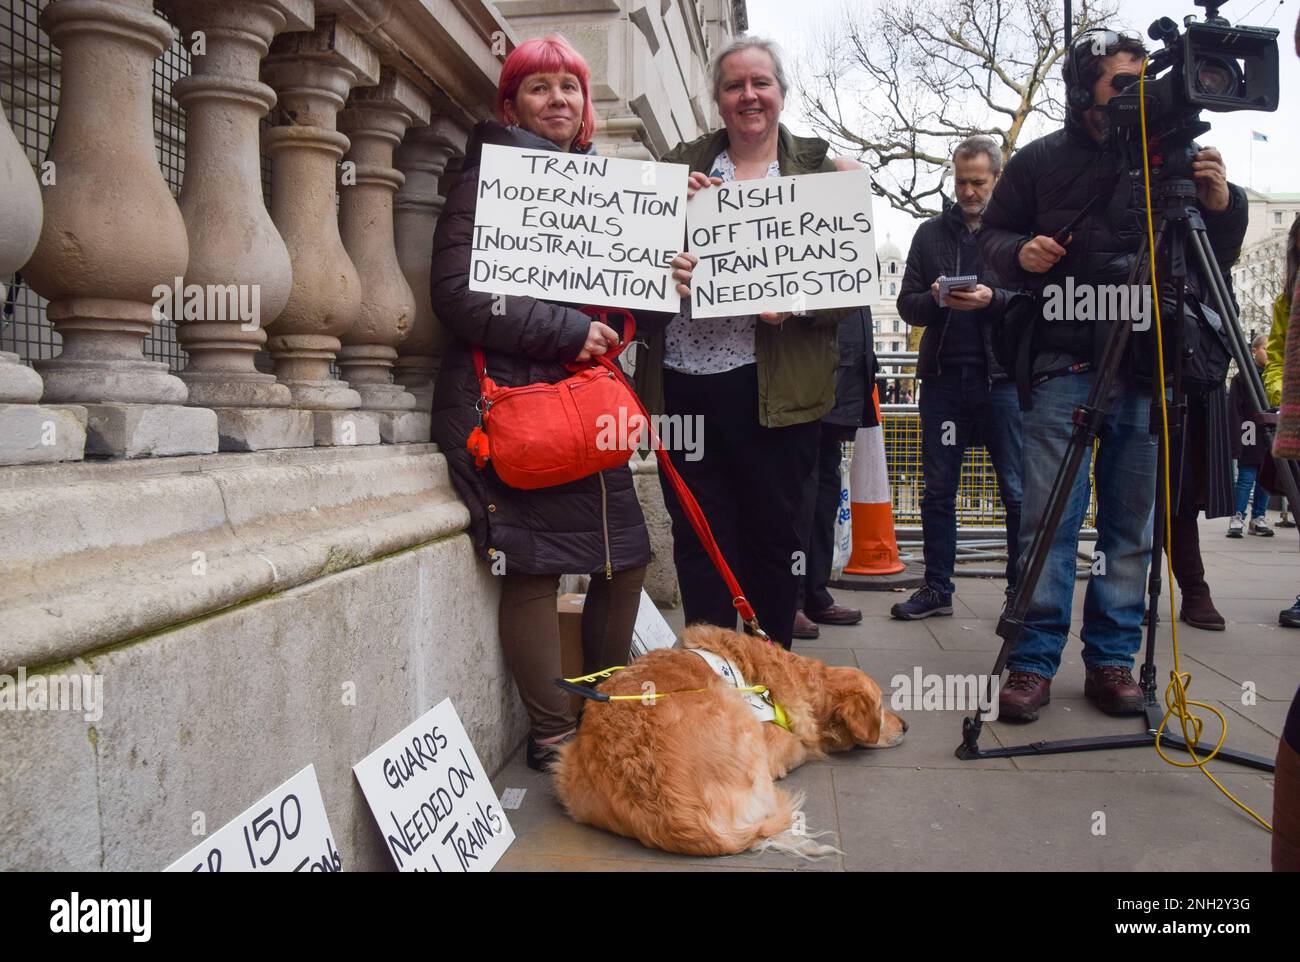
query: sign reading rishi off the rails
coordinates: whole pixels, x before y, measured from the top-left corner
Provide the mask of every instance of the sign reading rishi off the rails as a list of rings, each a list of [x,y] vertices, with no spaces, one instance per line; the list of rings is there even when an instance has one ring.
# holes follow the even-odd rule
[[[688,204],[688,248],[701,259],[692,276],[691,317],[702,318],[752,314],[766,311],[802,313],[818,309],[874,305],[878,291],[869,173],[862,170],[728,182],[698,191]]]
[[[471,291],[528,296],[563,302],[676,313],[680,305],[670,261],[680,252],[685,231],[687,166],[484,144],[479,175],[469,283]]]

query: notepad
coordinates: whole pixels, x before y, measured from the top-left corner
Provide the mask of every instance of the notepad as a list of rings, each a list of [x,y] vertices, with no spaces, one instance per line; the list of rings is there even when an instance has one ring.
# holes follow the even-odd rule
[[[941,276],[938,280],[939,284],[939,305],[947,308],[947,294],[951,291],[974,291],[978,283],[978,278],[973,274],[953,277],[945,277]]]

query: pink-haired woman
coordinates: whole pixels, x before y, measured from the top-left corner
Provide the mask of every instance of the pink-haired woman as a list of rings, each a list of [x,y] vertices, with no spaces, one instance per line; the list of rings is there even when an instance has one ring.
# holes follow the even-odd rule
[[[590,71],[582,56],[560,37],[553,35],[522,42],[503,63],[498,90],[498,121],[481,122],[470,135],[459,181],[449,191],[434,237],[431,284],[432,307],[455,339],[446,349],[433,400],[433,436],[448,459],[453,482],[469,508],[475,548],[503,578],[498,627],[504,654],[531,720],[528,765],[540,770],[576,727],[568,696],[552,683],[561,673],[556,599],[560,574],[589,572],[592,578],[581,620],[584,672],[626,662],[650,549],[648,535],[629,469],[625,466],[552,488],[521,490],[504,485],[490,466],[476,470],[465,443],[476,424],[479,388],[471,360],[471,346],[484,349],[489,377],[503,387],[564,380],[571,373],[563,365],[606,353],[620,344],[621,332],[591,318],[573,305],[513,295],[504,298],[469,290],[468,284],[482,145],[486,144],[590,155],[596,122],[590,91]],[[680,292],[689,281],[692,257],[683,255],[673,262]],[[669,318],[638,314],[637,322],[663,325]]]

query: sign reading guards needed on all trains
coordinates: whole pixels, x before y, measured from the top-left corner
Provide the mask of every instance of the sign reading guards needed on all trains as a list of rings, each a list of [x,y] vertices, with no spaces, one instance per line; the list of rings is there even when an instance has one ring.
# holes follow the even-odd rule
[[[556,301],[677,313],[680,304],[670,262],[681,251],[686,221],[686,166],[484,144],[478,182],[469,287],[476,292],[529,296]]]
[[[444,700],[352,767],[392,857],[399,871],[456,872],[490,871],[515,838],[489,779],[449,698]]]

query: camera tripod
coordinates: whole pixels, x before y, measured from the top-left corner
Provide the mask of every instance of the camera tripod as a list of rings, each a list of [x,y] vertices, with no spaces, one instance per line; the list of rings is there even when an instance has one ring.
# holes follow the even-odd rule
[[[955,756],[967,760],[1155,746],[1165,711],[1157,701],[1155,642],[1165,534],[1166,451],[1181,434],[1185,418],[1182,372],[1183,330],[1189,251],[1205,285],[1205,295],[1222,320],[1224,340],[1246,383],[1246,395],[1251,413],[1258,416],[1268,409],[1263,384],[1239,325],[1236,311],[1214,257],[1196,200],[1195,184],[1189,176],[1166,177],[1157,188],[1161,206],[1155,240],[1160,288],[1154,298],[1171,289],[1174,309],[1168,324],[1162,324],[1167,357],[1172,357],[1172,403],[1168,404],[1169,439],[1161,429],[1161,385],[1153,364],[1151,430],[1157,438],[1157,474],[1147,606],[1149,616],[1139,682],[1144,704],[1145,731],[1132,734],[1036,742],[1015,746],[982,750],[978,742],[983,723],[978,711],[963,721],[963,738]],[[1015,594],[1004,610],[996,631],[1003,641],[990,678],[1001,678],[1010,654],[1024,633],[1025,619],[1053,543],[1075,479],[1107,415],[1114,385],[1133,332],[1133,324],[1113,321],[1094,374],[1094,380],[1085,402],[1075,410],[1067,453],[1055,476],[1044,519],[1025,554]],[[1214,756],[1267,772],[1274,770],[1274,760],[1224,747]],[[1148,237],[1144,235],[1128,284],[1150,286],[1151,263]],[[1297,462],[1277,461],[1277,469],[1285,492],[1294,504],[1300,504]],[[1159,744],[1190,753],[1194,751],[1180,735],[1159,733]],[[1271,432],[1265,429],[1263,443],[1271,443]]]

